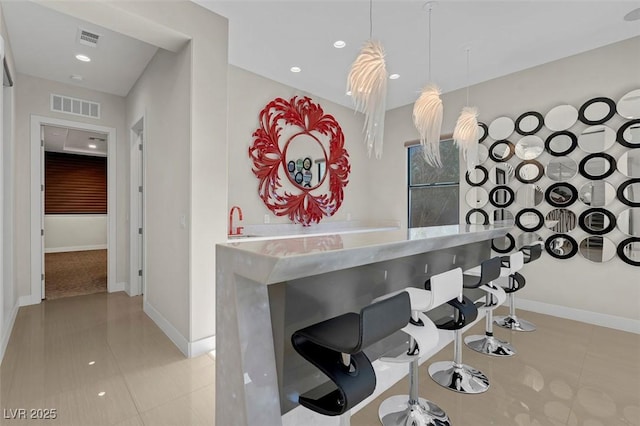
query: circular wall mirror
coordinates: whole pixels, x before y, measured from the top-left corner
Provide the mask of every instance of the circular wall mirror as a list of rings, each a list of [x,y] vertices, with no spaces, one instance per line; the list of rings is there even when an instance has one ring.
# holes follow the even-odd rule
[[[532,245],[543,241],[542,237],[539,234],[531,232],[526,232],[519,235],[516,239],[516,247],[519,251],[524,247]]]
[[[589,179],[596,180],[603,179],[613,174],[616,169],[616,161],[611,155],[603,153],[594,153],[586,156],[582,159],[579,165],[579,170],[581,175]]]
[[[579,245],[579,253],[586,259],[598,263],[606,262],[612,259],[616,253],[616,247],[614,243],[606,237],[598,236],[589,236],[582,240]]]
[[[626,152],[618,159],[617,164],[618,171],[628,177],[635,178],[640,178],[640,150],[631,150]]]
[[[489,200],[492,205],[496,207],[506,207],[510,205],[514,202],[515,196],[514,191],[510,188],[506,186],[499,186],[492,189],[489,193]]]
[[[515,126],[513,120],[508,117],[505,116],[494,119],[489,125],[488,132],[489,136],[495,140],[500,140],[507,139],[514,131]]]
[[[544,198],[544,194],[542,190],[539,186],[532,184],[528,184],[520,187],[517,192],[516,199],[518,203],[526,208],[531,208],[536,206],[540,204]]]
[[[546,168],[546,175],[552,180],[561,182],[570,180],[577,174],[578,166],[574,160],[568,157],[557,157],[550,160]]]
[[[482,122],[478,122],[479,129],[478,130],[478,135],[479,141],[480,143],[484,141],[487,138],[488,134],[488,128],[486,124]]]
[[[465,221],[467,224],[476,225],[489,225],[489,220],[488,215],[485,211],[478,209],[473,209],[466,213]]]
[[[516,225],[521,229],[526,232],[534,232],[538,230],[543,226],[544,222],[544,218],[542,214],[538,211],[534,209],[529,208],[522,210],[516,214],[515,221]]]
[[[509,183],[513,180],[514,173],[514,167],[507,163],[499,163],[492,167],[489,174],[489,179],[493,184],[498,185],[505,185]]]
[[[504,140],[500,140],[491,145],[489,152],[489,156],[493,161],[498,162],[504,162],[510,159],[514,155],[515,149],[514,145],[510,141]]]
[[[594,181],[588,182],[581,187],[578,196],[580,200],[586,205],[592,207],[604,207],[614,200],[616,196],[615,188],[608,182],[601,180],[599,181]]]
[[[467,183],[471,186],[481,186],[488,181],[488,174],[487,169],[482,166],[477,165],[472,171],[467,171],[465,175],[465,179]]]
[[[616,111],[616,104],[612,99],[604,97],[599,97],[588,100],[580,108],[578,117],[580,121],[588,125],[596,125],[604,123],[613,117]]]
[[[615,143],[616,137],[616,132],[608,126],[602,125],[598,125],[585,128],[578,138],[578,146],[584,151],[590,153],[598,153],[603,152],[610,148]]]
[[[636,119],[628,122],[622,125],[618,130],[616,140],[622,145],[629,148],[640,148],[640,119]]]
[[[494,251],[498,253],[508,253],[515,248],[515,239],[511,234],[507,233],[504,237],[499,237],[492,239],[491,246]]]
[[[623,203],[631,207],[640,207],[640,178],[635,179],[631,179],[622,183],[618,188],[617,193],[617,198]]]
[[[541,114],[537,112],[533,111],[529,111],[524,113],[517,118],[515,124],[515,129],[519,134],[524,135],[533,135],[541,129],[543,125],[543,118]]]
[[[477,146],[478,154],[478,164],[479,164],[485,163],[489,156],[489,152],[487,147],[484,145],[479,145]]]
[[[484,207],[488,201],[488,194],[486,190],[480,187],[473,187],[468,190],[465,197],[467,205],[468,205],[472,208],[477,209]]]
[[[624,240],[618,245],[617,249],[617,253],[620,259],[626,263],[635,266],[640,266],[640,237],[633,237]]]
[[[578,117],[578,112],[576,108],[570,105],[560,105],[551,109],[545,116],[544,123],[547,128],[553,131],[559,131],[566,130],[573,126],[576,122]]]
[[[578,247],[576,241],[568,235],[558,234],[554,234],[546,240],[545,247],[548,254],[557,259],[567,259],[573,257],[577,253]]]
[[[493,211],[490,216],[489,219],[490,224],[495,225],[504,225],[508,226],[513,224],[514,218],[513,214],[509,210],[505,209],[497,209]]]
[[[541,138],[533,135],[532,135],[522,137],[516,144],[515,149],[515,155],[521,159],[526,160],[531,160],[536,158],[541,155],[545,148],[545,144]]]
[[[545,217],[545,226],[549,229],[555,232],[560,233],[564,233],[568,232],[572,230],[576,227],[577,221],[576,215],[571,211],[567,209],[554,209],[547,213]]]
[[[569,131],[559,131],[551,134],[545,141],[545,148],[551,155],[557,157],[566,155],[573,151],[577,147],[578,139],[576,135]]]
[[[587,232],[594,235],[603,235],[613,230],[616,226],[616,218],[614,214],[607,210],[600,208],[590,208],[580,214],[579,219],[580,228]]]
[[[545,194],[545,198],[547,202],[551,205],[555,207],[567,207],[571,205],[575,202],[578,197],[577,189],[572,185],[568,183],[563,182],[559,182],[552,185],[546,190]]]
[[[627,235],[631,236],[640,237],[640,208],[631,208],[623,211],[618,215],[617,220],[617,226],[620,231]]]
[[[625,118],[630,119],[636,119],[640,118],[640,89],[636,89],[631,91],[627,93],[618,101],[617,106],[617,110],[618,114]]]
[[[518,164],[516,168],[515,175],[517,180],[524,183],[533,183],[538,181],[544,174],[544,169],[542,165],[538,161],[534,160],[526,160]]]

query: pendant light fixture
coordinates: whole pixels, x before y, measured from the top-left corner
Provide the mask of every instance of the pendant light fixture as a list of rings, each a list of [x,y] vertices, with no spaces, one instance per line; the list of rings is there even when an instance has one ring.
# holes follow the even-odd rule
[[[413,118],[414,124],[420,135],[420,142],[423,147],[423,154],[426,162],[432,166],[437,167],[442,167],[439,146],[443,115],[443,108],[440,89],[431,82],[431,19],[433,2],[426,3],[429,9],[428,22],[428,76],[429,82],[423,89],[421,94],[414,104],[413,113]]]
[[[470,49],[466,48],[467,58],[467,72],[466,105],[463,109],[457,121],[453,134],[454,144],[463,152],[463,156],[466,162],[467,168],[470,171],[474,169],[478,162],[478,120],[477,122],[478,111],[476,107],[469,107],[469,65]]]
[[[370,35],[351,67],[348,77],[347,89],[353,99],[355,110],[364,114],[365,118],[364,129],[366,146],[370,157],[373,148],[376,158],[380,159],[382,155],[386,103],[387,81],[388,76],[384,56],[384,52],[381,43],[372,39],[372,0],[369,1]]]

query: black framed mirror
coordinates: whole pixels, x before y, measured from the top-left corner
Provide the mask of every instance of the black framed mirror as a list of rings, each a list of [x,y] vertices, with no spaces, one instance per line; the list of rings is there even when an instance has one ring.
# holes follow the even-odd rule
[[[579,243],[579,252],[584,258],[592,262],[599,263],[610,261],[616,255],[616,247],[614,243],[606,237],[600,236],[587,236]]]
[[[626,176],[630,178],[640,178],[640,150],[629,150],[617,159],[617,168],[619,172]]]
[[[609,182],[602,180],[597,181],[590,181],[581,186],[578,196],[581,202],[590,207],[604,207],[613,201],[616,197],[616,190]]]
[[[604,125],[598,125],[594,126],[591,126],[583,130],[578,137],[578,147],[583,151],[589,153],[598,153],[606,151],[615,144],[616,136],[616,132],[608,126]]]
[[[506,209],[501,208],[492,211],[489,217],[489,223],[493,225],[501,225],[506,226],[513,225],[514,220],[514,216],[510,211]]]
[[[519,235],[516,239],[516,247],[519,251],[524,247],[539,243],[544,241],[542,237],[538,234],[533,232],[526,232]]]
[[[548,187],[545,193],[545,200],[551,205],[555,207],[567,207],[573,204],[578,199],[578,192],[574,186],[565,182],[558,182]]]
[[[488,202],[489,197],[487,192],[484,188],[478,187],[472,187],[466,192],[465,199],[468,206],[474,209],[479,209],[485,206]]]
[[[519,158],[523,160],[532,160],[538,157],[543,153],[545,148],[545,144],[541,138],[537,136],[532,135],[522,137],[516,144],[515,147],[515,155]]]
[[[613,117],[616,112],[616,104],[612,99],[605,97],[596,97],[585,102],[580,108],[578,112],[578,119],[583,123],[589,125],[596,125],[604,123]]]
[[[478,165],[479,166],[475,166],[474,170],[466,172],[465,177],[466,182],[471,186],[482,186],[487,182],[488,178],[488,172],[486,168],[482,166]]]
[[[578,144],[578,137],[572,132],[564,130],[566,131],[558,131],[551,134],[545,141],[545,148],[548,153],[555,157],[559,157],[567,155],[577,148]]]
[[[484,210],[478,209],[472,209],[465,215],[465,220],[466,224],[477,225],[489,225],[489,219],[488,215]]]
[[[540,187],[534,184],[527,184],[522,186],[517,190],[516,197],[516,201],[521,205],[526,208],[530,208],[534,207],[538,205],[543,201],[544,197],[544,193]]]
[[[593,153],[584,157],[579,164],[579,171],[582,176],[592,180],[598,180],[603,179],[612,175],[616,169],[616,160],[611,155],[604,153]]]
[[[559,259],[567,259],[572,257],[578,252],[578,246],[576,241],[571,236],[564,234],[554,234],[545,240],[545,247],[548,254],[553,257]]]
[[[511,252],[515,247],[515,240],[513,236],[508,232],[504,237],[499,237],[492,239],[491,244],[492,249],[496,252],[503,254]]]
[[[631,179],[624,182],[618,187],[617,194],[617,198],[623,203],[631,207],[640,207],[640,177],[635,179]]]
[[[578,117],[578,111],[574,106],[566,104],[564,105],[559,105],[551,109],[545,116],[544,123],[547,128],[552,131],[561,131],[566,130],[573,126],[576,122]]]
[[[488,136],[488,128],[486,124],[482,122],[478,122],[479,129],[478,130],[479,143],[482,143]]]
[[[617,226],[620,231],[629,236],[640,237],[640,208],[630,208],[625,210],[624,210],[618,215],[617,220]]]
[[[510,183],[513,179],[515,173],[514,169],[512,165],[508,163],[498,163],[492,167],[489,173],[489,181],[495,185],[506,185]]]
[[[510,141],[506,140],[497,140],[489,149],[489,156],[493,161],[498,162],[504,162],[510,159],[514,155],[515,151],[515,146]]]
[[[558,208],[550,211],[545,217],[545,226],[549,229],[555,232],[560,233],[565,233],[571,231],[576,227],[577,223],[577,219],[575,213],[567,209]]]
[[[640,119],[636,119],[627,122],[621,126],[618,130],[616,138],[617,142],[626,147],[631,148],[640,148]]]
[[[619,243],[617,247],[617,253],[620,259],[626,263],[635,266],[640,266],[640,237],[632,237],[624,240]]]
[[[488,129],[488,133],[491,138],[495,140],[502,140],[506,139],[513,134],[515,127],[514,121],[509,117],[503,116],[497,118],[490,123]]]
[[[515,175],[517,180],[523,183],[534,183],[541,179],[544,174],[544,168],[541,163],[535,160],[526,160],[518,164],[515,171]]]
[[[579,226],[586,232],[593,235],[603,235],[612,231],[616,226],[616,216],[610,211],[600,208],[590,208],[581,213],[579,217]]]
[[[489,200],[492,205],[500,208],[507,207],[513,203],[515,198],[515,193],[510,187],[506,186],[498,186],[489,191]]]
[[[544,217],[537,209],[528,208],[520,211],[516,214],[515,221],[516,225],[522,230],[526,232],[534,232],[542,228],[544,224]]]
[[[524,136],[536,134],[543,126],[544,122],[543,116],[539,113],[534,111],[530,111],[522,114],[516,119],[515,126],[515,131]]]
[[[546,174],[549,179],[559,182],[567,181],[573,178],[577,174],[578,168],[578,164],[572,159],[568,157],[557,157],[551,159],[548,163],[546,167]]]

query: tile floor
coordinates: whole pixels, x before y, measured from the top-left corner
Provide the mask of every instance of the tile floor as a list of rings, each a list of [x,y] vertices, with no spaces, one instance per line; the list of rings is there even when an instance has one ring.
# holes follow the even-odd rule
[[[21,309],[0,370],[0,425],[77,425],[164,426],[214,425],[215,412],[214,361],[207,355],[187,360],[141,310],[141,297],[128,298],[123,292],[60,299]],[[479,395],[460,395],[437,386],[428,376],[425,362],[420,371],[421,395],[438,403],[449,415],[454,426],[560,426],[640,426],[640,336],[586,324],[523,311],[523,316],[537,324],[538,331],[531,333],[513,333],[498,328],[495,335],[513,342],[520,353],[514,357],[503,359],[482,356],[465,349],[463,359],[489,376],[493,384],[487,393]],[[407,392],[408,386],[406,378],[352,417],[352,426],[377,425],[377,405],[388,396]],[[57,419],[44,421],[11,420],[11,410],[20,408],[57,408]],[[449,346],[435,356],[433,360],[451,359],[453,349]],[[465,334],[479,332],[484,324],[479,324]]]

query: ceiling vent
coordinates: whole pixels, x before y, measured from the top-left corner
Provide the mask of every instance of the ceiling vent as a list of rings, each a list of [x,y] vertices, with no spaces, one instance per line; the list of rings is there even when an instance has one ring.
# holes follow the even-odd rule
[[[81,28],[78,28],[77,40],[80,44],[92,47],[96,47],[101,36],[98,34],[85,30]]]
[[[98,119],[100,119],[100,103],[55,94],[51,94],[51,111],[59,112],[69,114]]]

